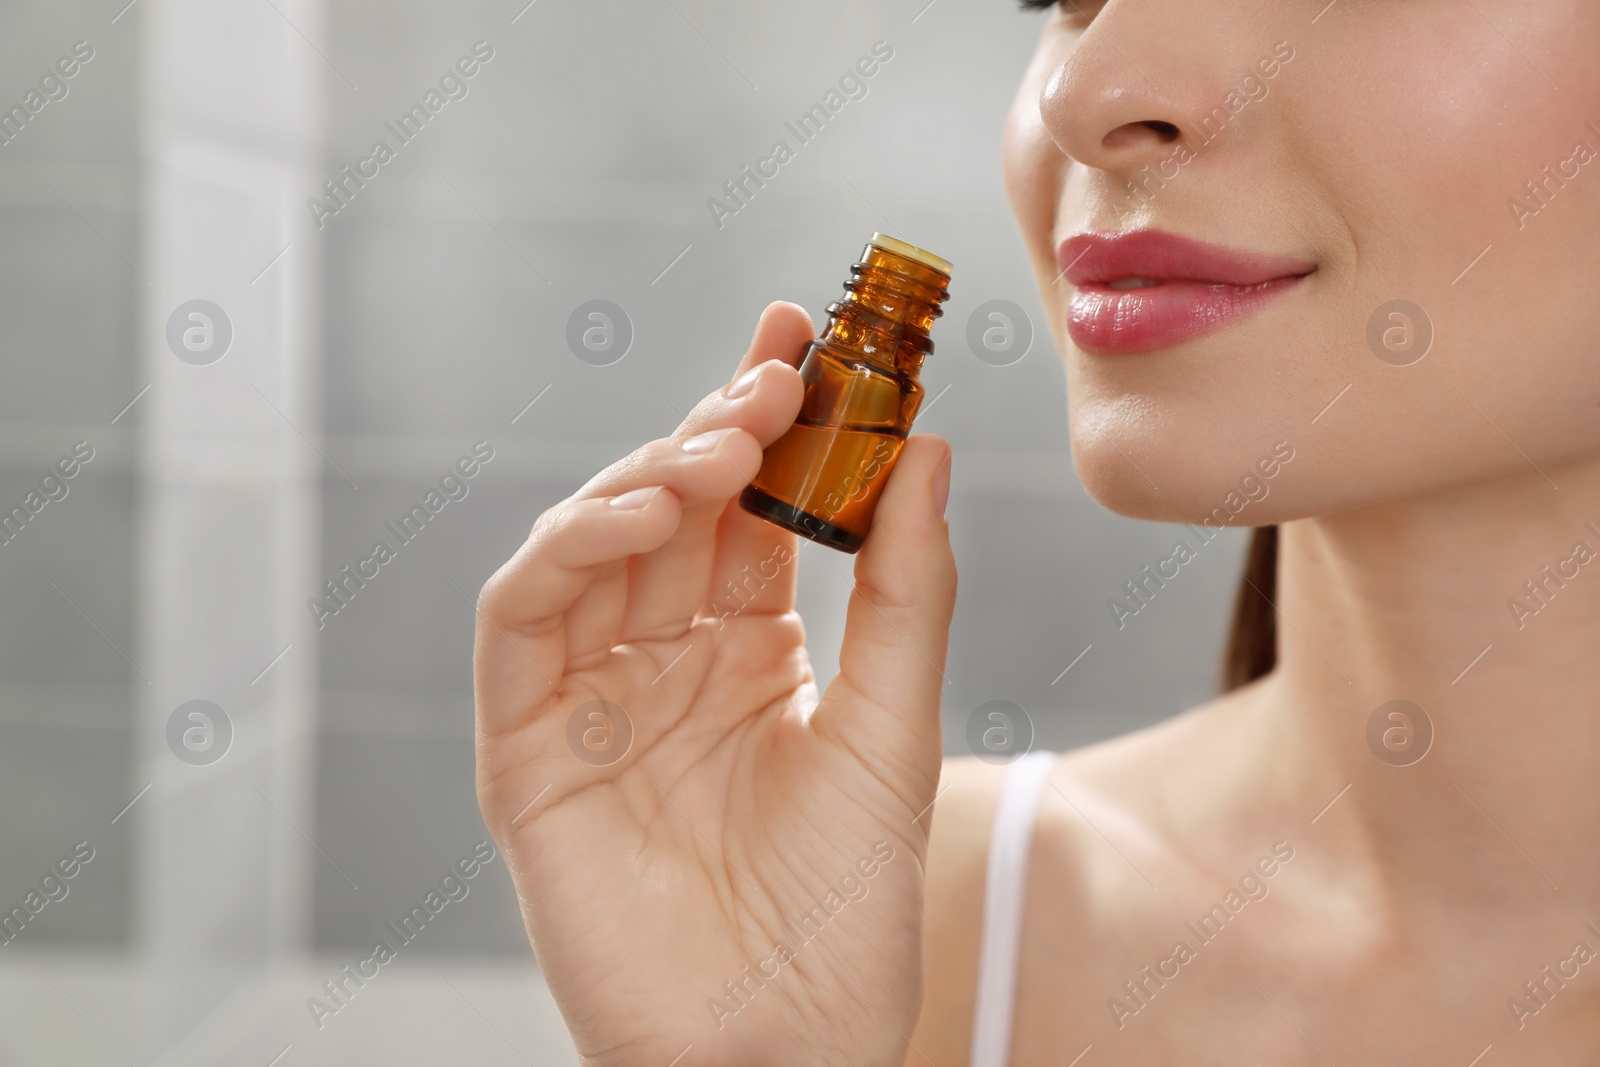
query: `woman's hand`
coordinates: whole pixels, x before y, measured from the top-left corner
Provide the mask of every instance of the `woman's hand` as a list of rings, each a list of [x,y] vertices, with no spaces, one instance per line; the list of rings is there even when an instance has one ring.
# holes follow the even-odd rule
[[[956,578],[943,511],[949,476],[949,447],[937,437],[912,437],[898,459],[857,562],[838,674],[819,700],[795,604],[797,538],[741,510],[734,498],[759,469],[763,449],[789,428],[804,391],[796,367],[815,331],[803,309],[779,302],[766,308],[732,386],[702,400],[676,431],[617,462],[538,518],[526,543],[488,582],[479,599],[475,662],[479,804],[513,875],[530,940],[585,1064],[901,1064],[920,1002],[923,856],[940,767],[940,695]]]

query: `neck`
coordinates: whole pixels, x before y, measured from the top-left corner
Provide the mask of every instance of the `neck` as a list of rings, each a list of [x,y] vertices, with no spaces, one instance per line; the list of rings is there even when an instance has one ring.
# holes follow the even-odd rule
[[[1504,888],[1559,885],[1568,903],[1600,894],[1600,864],[1591,859],[1600,827],[1600,555],[1600,462],[1527,473],[1391,504],[1285,524],[1279,533],[1278,669],[1262,690],[1283,714],[1277,741],[1308,788],[1316,781],[1329,799],[1350,783],[1338,822],[1396,868],[1470,900],[1489,877]],[[1404,705],[1386,709],[1369,741],[1369,722],[1378,708],[1397,699],[1417,705],[1433,728],[1431,748],[1413,763],[1427,726]]]

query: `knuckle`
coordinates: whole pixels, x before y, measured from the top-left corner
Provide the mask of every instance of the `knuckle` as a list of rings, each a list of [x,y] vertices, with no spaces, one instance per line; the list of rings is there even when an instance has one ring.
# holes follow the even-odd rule
[[[481,585],[475,601],[476,606],[481,612],[490,610],[497,595],[500,578],[498,570]]]
[[[574,526],[577,519],[577,510],[580,498],[573,496],[564,499],[544,511],[536,521],[524,546],[519,550],[517,558],[529,562],[550,556],[553,543],[559,540]]]
[[[509,580],[506,573],[514,561],[509,561],[488,578],[480,589],[475,604],[475,611],[482,617],[492,622],[501,622],[506,617]]]
[[[854,592],[867,600],[869,604],[878,609],[886,611],[909,611],[918,607],[919,599],[915,595],[902,591],[895,591],[887,584],[868,578],[856,577]]]

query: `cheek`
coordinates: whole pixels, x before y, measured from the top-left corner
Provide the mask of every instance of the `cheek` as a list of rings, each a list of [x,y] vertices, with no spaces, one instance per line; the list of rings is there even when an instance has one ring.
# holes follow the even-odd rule
[[[1293,150],[1312,182],[1323,187],[1346,222],[1352,262],[1340,264],[1382,284],[1395,277],[1460,295],[1463,271],[1485,247],[1527,256],[1509,201],[1546,166],[1568,156],[1576,140],[1597,138],[1585,121],[1600,117],[1600,78],[1587,54],[1600,44],[1600,15],[1550,12],[1513,29],[1521,50],[1538,56],[1540,68],[1559,76],[1559,92],[1483,18],[1463,19],[1454,5],[1441,2],[1412,8],[1408,19],[1392,18],[1380,26],[1364,26],[1367,15],[1325,39],[1311,40],[1294,84],[1296,120],[1289,131]],[[1490,276],[1503,256],[1481,261]],[[1574,213],[1568,224],[1589,220]]]
[[[1329,358],[1353,351],[1352,377],[1361,391],[1358,453],[1404,450],[1414,461],[1403,466],[1418,483],[1447,482],[1528,469],[1526,457],[1538,463],[1600,452],[1594,344],[1600,316],[1592,291],[1600,261],[1600,157],[1582,166],[1571,161],[1578,142],[1600,151],[1600,75],[1591,59],[1600,49],[1600,15],[1587,0],[1537,5],[1482,4],[1494,26],[1449,4],[1419,4],[1389,26],[1307,45],[1303,74],[1314,71],[1330,95],[1299,147],[1349,230],[1349,300],[1337,301],[1350,340]],[[1435,343],[1423,361],[1400,369],[1371,358],[1363,342],[1368,317],[1379,305],[1396,298],[1416,302],[1431,321]],[[1362,57],[1347,77],[1332,79],[1336,54]]]

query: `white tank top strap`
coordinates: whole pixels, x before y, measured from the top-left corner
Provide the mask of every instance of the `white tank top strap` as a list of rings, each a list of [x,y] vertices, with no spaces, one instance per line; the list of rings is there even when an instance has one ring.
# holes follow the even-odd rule
[[[1058,753],[1033,750],[1020,758],[1007,770],[993,824],[988,853],[970,1067],[1005,1067],[1009,1061],[1019,953],[1030,850],[1040,796]]]

